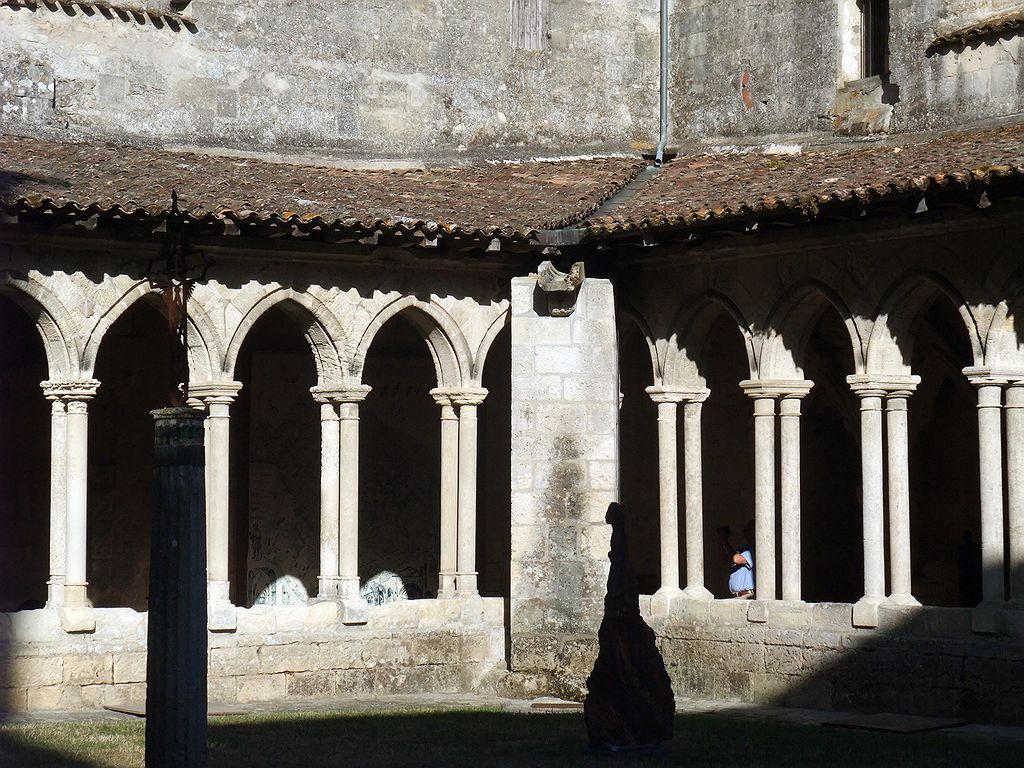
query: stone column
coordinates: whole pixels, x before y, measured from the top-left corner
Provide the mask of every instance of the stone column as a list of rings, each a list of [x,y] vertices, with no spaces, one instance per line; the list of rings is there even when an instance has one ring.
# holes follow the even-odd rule
[[[701,420],[702,405],[711,392],[706,387],[686,392],[683,406],[684,436],[684,493],[686,552],[686,586],[683,591],[683,597],[700,600],[711,600],[714,595],[705,587],[704,557]]]
[[[340,535],[340,423],[337,405],[329,397],[322,388],[315,387],[310,390],[316,402],[320,404],[321,438],[320,511],[320,569],[318,579],[318,599],[336,599],[339,595]]]
[[[443,389],[432,389],[431,394],[441,409],[440,484],[440,518],[439,597],[449,598],[455,596],[458,548],[459,471],[459,420],[454,408],[450,391]]]
[[[889,544],[890,552],[890,601],[897,604],[915,606],[921,604],[912,596],[911,567],[910,511],[909,454],[908,443],[908,399],[921,379],[917,376],[910,376],[901,384],[893,380],[892,386],[902,386],[902,389],[887,390],[886,407],[888,481]]]
[[[1024,608],[1024,379],[1010,382],[1006,392],[1006,442],[1010,573],[1010,597],[1014,607]]]
[[[477,453],[477,408],[483,401],[488,393],[485,388],[468,388],[451,391],[452,401],[459,406],[458,503],[458,528],[456,593],[459,597],[477,595],[477,572],[475,563],[476,551]]]
[[[1007,381],[974,368],[967,368],[964,372],[978,391],[978,410],[980,477],[981,527],[983,609],[991,610],[1004,600],[1004,542],[1003,519],[1002,411],[1002,389]],[[974,628],[984,631],[994,631],[994,615],[985,627],[979,627],[976,619]]]
[[[47,583],[47,607],[60,607],[64,605],[64,594],[66,555],[67,448],[66,444],[67,416],[66,406],[60,392],[63,383],[59,381],[45,381],[41,385],[47,399],[51,401],[51,446],[49,512],[49,577]]]
[[[367,604],[360,596],[360,581],[358,573],[358,502],[359,480],[359,405],[371,391],[368,385],[354,385],[343,389],[331,391],[331,396],[339,405],[339,438],[340,450],[339,473],[339,538],[338,593],[344,606],[343,622],[348,623],[366,623]]]
[[[814,384],[806,381],[806,388],[800,387],[781,392],[780,411],[780,506],[782,546],[782,596],[785,601],[801,601],[801,476],[800,431],[801,400]]]
[[[884,526],[884,488],[882,399],[886,392],[877,383],[866,376],[847,376],[852,389],[861,399],[862,504],[863,514],[864,572],[865,594],[853,607],[853,625],[861,627],[873,627],[878,625],[878,607],[885,599]]]
[[[66,408],[66,493],[66,563],[64,604],[69,608],[90,607],[87,595],[87,505],[88,461],[88,401],[94,397],[99,384],[95,379],[64,383],[60,393]]]
[[[678,542],[677,405],[683,398],[680,392],[663,387],[652,386],[645,390],[657,405],[658,419],[659,514],[661,583],[652,603],[652,611],[666,615],[672,598],[680,593],[680,579]]]
[[[206,411],[205,434],[206,443],[205,452],[206,465],[205,476],[207,587],[208,604],[212,608],[230,605],[229,561],[230,521],[229,507],[230,467],[230,408],[242,386],[240,382],[227,381],[212,383],[190,384],[189,394],[203,403]]]
[[[775,391],[766,389],[764,382],[756,380],[742,381],[740,385],[754,401],[755,454],[754,459],[755,489],[755,591],[757,600],[774,600],[776,596],[775,532],[776,516],[775,458]]]

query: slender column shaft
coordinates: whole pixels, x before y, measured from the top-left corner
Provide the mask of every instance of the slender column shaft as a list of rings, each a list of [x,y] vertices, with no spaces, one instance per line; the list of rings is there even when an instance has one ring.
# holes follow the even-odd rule
[[[981,536],[983,575],[982,588],[984,601],[1002,601],[1004,597],[1004,557],[1002,467],[1002,441],[1001,418],[1002,388],[1000,384],[981,382],[978,386],[978,403],[981,515]]]
[[[690,594],[711,598],[705,586],[702,479],[702,459],[701,424],[702,402],[700,398],[684,402],[684,487],[686,546],[686,591]]]
[[[88,420],[86,399],[67,401],[67,451],[66,556],[65,599],[67,605],[75,607],[88,605],[87,590],[87,484],[88,458]]]
[[[208,560],[207,567],[209,581],[227,584],[229,563],[228,551],[229,545],[229,493],[230,437],[229,403],[219,398],[208,405],[209,468],[208,473],[209,488],[207,492],[207,518],[208,522],[207,541]]]
[[[801,517],[800,494],[800,398],[784,396],[780,404],[780,460],[781,464],[780,483],[780,504],[782,547],[782,599],[797,601],[801,600]]]
[[[340,538],[339,561],[340,595],[345,598],[359,599],[358,548],[359,437],[358,402],[343,402],[340,406],[340,513],[339,524]]]
[[[459,434],[458,559],[457,594],[464,596],[477,594],[476,547],[477,457],[477,404],[465,402],[459,406]]]
[[[454,408],[446,396],[435,395],[441,407],[441,491],[440,504],[441,516],[439,578],[439,594],[443,597],[451,597],[455,595],[458,557],[458,522],[459,494],[458,482],[459,472],[459,421]]]
[[[319,597],[337,597],[340,559],[340,450],[340,424],[337,408],[334,404],[325,402],[320,405],[321,417],[320,540],[320,564]]]
[[[771,397],[757,397],[754,402],[755,454],[754,458],[755,486],[755,587],[757,599],[772,600],[776,598],[775,525],[776,500],[775,495],[775,400]]]
[[[884,539],[883,437],[882,426],[881,392],[861,392],[861,427],[864,566],[865,597],[880,600],[884,598],[885,584]]]
[[[886,404],[888,479],[889,528],[891,599],[897,602],[917,604],[916,600],[912,597],[909,480],[908,427],[907,392],[893,392],[888,395]]]
[[[680,585],[678,513],[677,436],[677,402],[667,401],[657,402],[658,417],[659,461],[660,552],[661,570],[661,589],[677,591]]]
[[[66,507],[67,447],[66,443],[67,421],[66,404],[58,397],[50,396],[51,408],[50,510],[48,604],[53,607],[63,605],[66,568]]]
[[[1010,569],[1010,597],[1015,601],[1024,601],[1024,382],[1013,382],[1006,391],[1006,427],[1009,539]]]

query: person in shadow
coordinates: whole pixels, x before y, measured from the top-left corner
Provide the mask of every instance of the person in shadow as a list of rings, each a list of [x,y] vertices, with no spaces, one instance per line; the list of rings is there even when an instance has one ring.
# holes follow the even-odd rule
[[[628,558],[624,511],[618,503],[611,503],[606,514],[606,522],[612,526],[610,558],[611,563],[603,616],[598,635],[600,652],[586,684],[588,692],[584,702],[584,714],[591,747],[616,751],[633,748],[653,747],[672,738],[675,704],[670,680],[657,647],[654,633],[640,615],[637,581]]]

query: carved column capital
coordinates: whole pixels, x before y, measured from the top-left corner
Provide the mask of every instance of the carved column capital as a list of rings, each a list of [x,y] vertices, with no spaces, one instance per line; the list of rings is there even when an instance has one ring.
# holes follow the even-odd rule
[[[213,404],[222,404],[231,405],[244,385],[240,382],[230,381],[221,381],[218,382],[193,383],[189,385],[189,396],[197,399],[208,405]]]
[[[47,380],[40,383],[46,398],[52,400],[59,399],[67,403],[72,402],[86,402],[92,399],[100,385],[99,381],[94,379],[72,380],[60,379],[56,380]]]
[[[369,385],[359,384],[352,384],[339,387],[326,387],[318,386],[312,387],[310,391],[315,401],[319,403],[341,404],[350,403],[358,404],[364,401],[372,389]]]
[[[814,385],[813,381],[796,379],[753,379],[740,382],[740,386],[746,395],[754,399],[802,398],[808,394]]]
[[[649,386],[644,391],[650,396],[652,401],[656,403],[704,402],[710,394],[710,389],[703,387],[692,387],[688,388],[664,386]]]
[[[486,388],[480,387],[467,387],[465,388],[453,388],[448,390],[449,395],[453,404],[461,406],[478,406],[484,401],[489,392]]]
[[[916,389],[921,380],[920,376],[916,375],[856,374],[847,376],[847,381],[854,393],[861,397],[909,397]]]

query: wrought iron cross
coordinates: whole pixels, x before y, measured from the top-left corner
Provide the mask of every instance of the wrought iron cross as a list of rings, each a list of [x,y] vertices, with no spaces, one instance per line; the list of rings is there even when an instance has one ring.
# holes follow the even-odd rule
[[[188,302],[195,284],[205,279],[207,271],[213,263],[203,251],[193,248],[188,239],[186,217],[179,209],[176,190],[171,191],[172,206],[165,220],[154,232],[164,231],[165,235],[162,243],[160,256],[150,261],[144,275],[152,287],[160,289],[164,300],[169,333],[169,356],[171,377],[169,399],[172,407],[184,407],[187,403],[189,379],[188,354]]]

